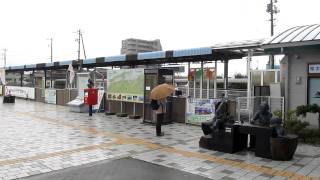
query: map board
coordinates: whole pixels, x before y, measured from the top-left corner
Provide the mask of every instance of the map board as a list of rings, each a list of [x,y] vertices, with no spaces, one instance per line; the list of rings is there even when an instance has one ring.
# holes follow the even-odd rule
[[[144,99],[144,69],[121,69],[117,70],[108,70],[107,73],[107,99],[111,100],[122,101],[132,102],[143,103]]]

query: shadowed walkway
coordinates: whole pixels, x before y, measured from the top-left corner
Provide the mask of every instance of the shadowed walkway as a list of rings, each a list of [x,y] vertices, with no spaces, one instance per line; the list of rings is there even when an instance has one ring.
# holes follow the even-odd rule
[[[42,179],[51,180],[152,180],[210,180],[207,178],[203,177],[189,173],[166,167],[149,163],[143,161],[130,158],[117,159],[119,160],[107,161],[81,166],[76,167],[45,174],[33,176],[22,180],[44,180]]]

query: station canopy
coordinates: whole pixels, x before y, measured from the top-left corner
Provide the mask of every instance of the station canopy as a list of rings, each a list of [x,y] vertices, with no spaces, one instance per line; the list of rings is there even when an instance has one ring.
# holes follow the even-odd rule
[[[312,24],[314,25],[310,25],[298,26],[290,28],[280,33],[275,35],[269,39],[264,42],[263,42],[261,47],[265,50],[272,49],[286,48],[293,47],[309,46],[316,45],[320,45],[320,24]]]

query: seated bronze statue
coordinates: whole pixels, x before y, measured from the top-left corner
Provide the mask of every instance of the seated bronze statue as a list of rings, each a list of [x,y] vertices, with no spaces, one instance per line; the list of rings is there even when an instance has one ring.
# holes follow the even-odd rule
[[[222,101],[217,104],[216,107],[215,115],[212,121],[206,122],[204,122],[201,124],[203,132],[205,135],[212,134],[213,131],[219,131],[223,129],[225,123],[229,121],[228,108],[228,102],[226,99],[222,99]]]
[[[259,111],[255,114],[252,121],[251,120],[251,124],[253,124],[262,126],[269,127],[271,118],[272,118],[272,113],[269,112],[269,105],[266,103],[262,103],[260,106],[260,107]]]
[[[270,128],[271,126],[273,130],[272,135],[272,137],[276,138],[277,137],[281,137],[285,136],[285,130],[283,126],[282,125],[282,121],[281,119],[277,117],[273,117],[270,121]]]

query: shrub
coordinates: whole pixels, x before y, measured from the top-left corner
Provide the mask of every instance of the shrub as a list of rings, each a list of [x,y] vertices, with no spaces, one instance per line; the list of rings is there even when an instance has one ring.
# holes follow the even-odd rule
[[[299,134],[300,132],[301,131],[305,129],[309,124],[308,122],[302,122],[298,120],[290,120],[286,121],[286,127],[287,131],[291,132],[289,133]]]
[[[320,109],[318,105],[317,104],[313,104],[311,105],[302,105],[297,107],[296,110],[296,115],[299,116],[299,115],[306,116],[306,113],[309,112],[316,113],[318,112],[319,114],[320,110]]]
[[[307,122],[303,122],[299,120],[298,120],[297,116],[306,114],[306,112],[319,112],[319,106],[317,105],[312,105],[310,106],[298,106],[296,110],[292,110],[288,111],[287,115],[287,119],[285,122],[285,128],[288,133],[292,133],[298,135],[301,140],[306,143],[313,144],[320,144],[320,130],[318,129],[309,129],[305,128],[310,124]]]

